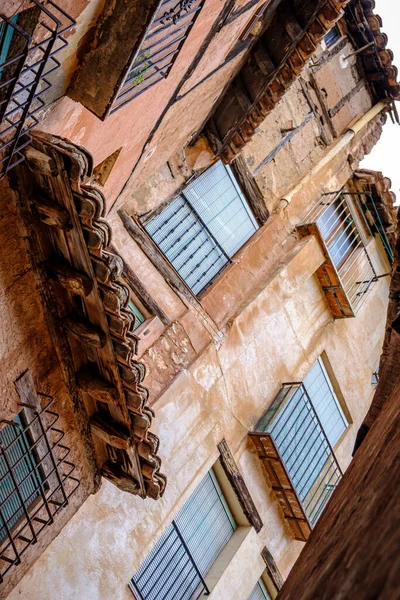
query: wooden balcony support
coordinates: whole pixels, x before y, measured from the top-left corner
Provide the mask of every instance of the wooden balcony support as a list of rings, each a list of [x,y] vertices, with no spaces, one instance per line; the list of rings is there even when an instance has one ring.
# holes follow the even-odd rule
[[[304,510],[277,448],[270,434],[266,433],[248,433],[253,442],[279,504],[296,540],[306,542],[310,535],[312,528]]]

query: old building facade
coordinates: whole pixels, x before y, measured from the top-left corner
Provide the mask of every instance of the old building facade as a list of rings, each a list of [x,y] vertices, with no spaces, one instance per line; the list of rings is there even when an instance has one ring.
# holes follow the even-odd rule
[[[240,600],[275,597],[349,464],[358,430],[371,404],[384,335],[395,239],[391,182],[380,173],[361,169],[360,160],[377,144],[386,119],[398,117],[394,104],[400,93],[392,54],[371,0],[268,1],[92,2],[2,2],[0,39],[1,153],[1,400],[0,510],[2,525],[0,561],[0,597],[84,599],[135,598],[140,600],[201,598]]]

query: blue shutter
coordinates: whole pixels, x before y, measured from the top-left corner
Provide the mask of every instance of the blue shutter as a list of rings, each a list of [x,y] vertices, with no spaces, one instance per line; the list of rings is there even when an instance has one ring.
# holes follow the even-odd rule
[[[235,531],[236,525],[213,472],[210,471],[178,514],[175,521],[201,573],[206,574]]]
[[[132,300],[129,300],[128,306],[131,310],[135,316],[135,320],[133,330],[135,330],[146,320],[144,315]]]
[[[0,24],[0,65],[3,65],[7,60],[8,55],[14,33],[14,28],[3,21]],[[18,13],[9,19],[14,23],[16,23],[18,18]],[[3,69],[0,67],[0,81],[2,77],[2,73]]]
[[[320,357],[306,376],[303,383],[316,411],[324,431],[332,447],[335,445],[347,427],[348,423],[333,388],[321,358]]]
[[[308,495],[322,474],[327,472],[327,479],[326,498],[322,497],[318,504],[322,506],[334,488],[329,483],[332,478],[331,453],[325,435],[333,447],[347,427],[347,421],[341,409],[321,359],[318,359],[303,381],[304,387],[297,388],[291,397],[287,398],[284,392],[282,399],[286,403],[269,430],[278,448],[300,500],[308,506],[309,499]],[[312,403],[320,421],[320,425],[312,409],[309,399]],[[319,513],[311,515],[314,522]],[[303,390],[307,391],[308,397]]]
[[[257,583],[255,587],[249,597],[248,600],[271,600],[267,590],[262,580],[260,579]]]
[[[197,572],[193,565],[193,561],[203,577],[204,577],[235,531],[236,525],[213,473],[211,470],[203,480],[159,540],[132,579],[130,585],[133,591],[143,600],[189,600],[201,596],[201,583]],[[182,542],[181,537],[189,550],[190,555]]]
[[[207,227],[229,257],[233,257],[236,252],[240,249],[257,230],[258,226],[238,185],[229,166],[225,167],[221,162],[217,162],[185,189],[184,195],[204,222]]]
[[[193,292],[197,294],[204,290],[216,277],[228,263],[230,259],[256,231],[258,226],[229,168],[218,162],[209,169],[188,186],[181,195],[176,198],[145,226],[148,233]]]
[[[21,435],[23,425],[19,416],[13,420],[18,427],[9,424],[0,430],[0,442],[4,452],[0,454],[0,513],[1,517],[0,530],[0,540],[6,535],[5,522],[7,522],[9,530],[24,513],[21,500],[8,468],[4,455],[6,454],[16,481],[20,495],[28,507],[40,494],[40,476],[36,468],[36,461],[26,433]]]
[[[324,435],[320,428],[307,398],[301,386],[296,391],[277,418],[270,430],[279,449],[280,453],[301,501],[304,500],[317,479],[330,454],[324,441]]]

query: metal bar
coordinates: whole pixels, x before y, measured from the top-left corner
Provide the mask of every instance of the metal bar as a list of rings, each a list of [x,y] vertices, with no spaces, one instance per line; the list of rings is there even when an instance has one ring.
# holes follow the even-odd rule
[[[232,263],[232,261],[228,254],[225,251],[211,232],[208,228],[204,221],[196,210],[187,198],[184,192],[180,192],[182,193],[180,194],[184,200],[192,210],[202,225],[221,252],[225,257],[229,263]]]
[[[31,532],[34,544],[37,540],[36,533],[31,522],[25,502],[20,490],[19,486],[14,474],[13,469],[8,458],[7,454],[0,443],[0,448],[1,454],[5,460],[9,475],[10,475],[22,509],[29,525],[29,528]]]
[[[205,591],[205,595],[209,595],[211,593],[210,592],[206,583],[195,562],[188,547],[181,534],[175,522],[176,521],[172,521],[172,524],[176,531],[178,536],[188,555],[193,565],[193,566],[197,573],[202,584],[203,584]]]

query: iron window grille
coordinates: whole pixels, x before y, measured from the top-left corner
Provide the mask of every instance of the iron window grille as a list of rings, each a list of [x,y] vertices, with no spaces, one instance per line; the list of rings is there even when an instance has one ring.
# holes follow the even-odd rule
[[[44,408],[39,409],[29,404],[21,403],[22,412],[12,422],[3,420],[0,432],[0,583],[12,566],[20,564],[23,555],[29,547],[37,542],[43,530],[52,525],[57,514],[68,505],[70,497],[80,485],[80,481],[75,475],[75,465],[69,460],[70,450],[64,443],[64,432],[58,427],[59,415],[52,409],[53,399],[46,395],[37,393],[45,403]]]
[[[124,106],[134,98],[146,91],[167,77],[204,4],[204,0],[163,0],[159,5],[140,45],[124,77],[111,108],[110,114]]]
[[[256,425],[255,432],[268,434],[272,442],[302,509],[311,527],[315,524],[342,476],[342,472],[334,453],[333,448],[347,427],[347,421],[337,399],[321,359],[315,364],[302,383],[284,383],[272,404]],[[285,485],[282,489],[285,495]]]
[[[201,294],[232,261],[233,256],[250,238],[258,229],[257,223],[229,167],[225,167],[221,162],[217,162],[195,180],[165,208],[145,225],[145,229],[194,294]]]
[[[159,540],[130,582],[129,587],[137,600],[197,600],[202,596],[210,593],[204,578],[216,558],[226,545],[236,529],[236,524],[224,498],[214,474],[211,470],[203,480]]]
[[[24,11],[10,19],[0,12],[0,176],[4,174],[24,160],[22,150],[32,141],[29,132],[38,124],[38,115],[45,105],[44,96],[52,86],[50,78],[61,65],[56,56],[68,44],[63,35],[75,25],[75,21],[61,8],[51,0],[47,0],[46,6],[37,0],[30,0],[30,9],[37,14],[37,23],[30,35],[22,26]]]
[[[324,194],[321,200],[308,214],[298,230],[317,234],[330,258],[331,266],[327,268],[323,266],[322,286],[325,292],[329,292],[335,296],[335,302],[340,308],[344,316],[354,316],[361,308],[371,290],[382,275],[378,275],[376,268],[366,247],[366,237],[378,234],[387,253],[390,257],[391,249],[382,224],[375,219],[380,217],[376,210],[377,217],[373,213],[375,205],[370,209],[367,202],[368,194],[341,191]],[[339,288],[344,292],[345,300],[336,292]],[[382,263],[386,265],[387,259],[381,254]]]

